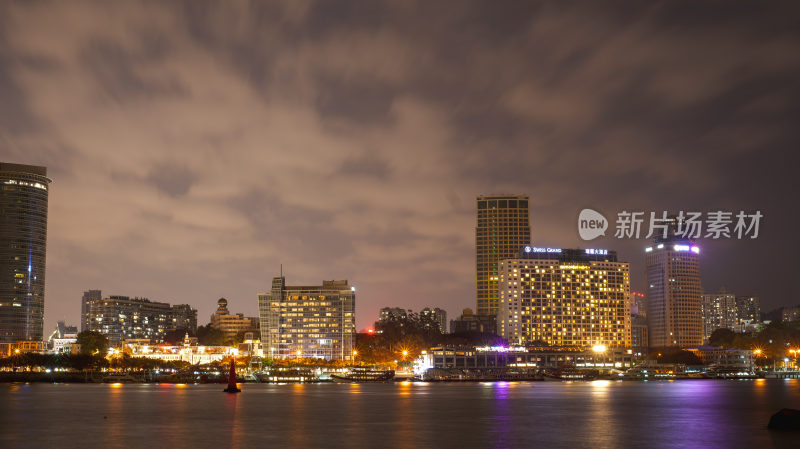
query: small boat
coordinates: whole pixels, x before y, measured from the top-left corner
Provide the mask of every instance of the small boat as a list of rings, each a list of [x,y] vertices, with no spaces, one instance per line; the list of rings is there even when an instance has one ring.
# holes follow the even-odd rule
[[[259,381],[265,383],[284,383],[307,382],[317,382],[321,381],[320,377],[315,371],[310,368],[305,368],[301,367],[295,368],[285,368],[277,368],[269,369],[254,375]]]
[[[142,383],[142,380],[134,377],[132,375],[128,374],[114,373],[116,374],[110,374],[104,377],[102,380],[103,383]]]
[[[382,382],[391,381],[395,375],[395,370],[378,370],[369,368],[355,367],[350,369],[350,371],[345,373],[337,373],[329,375],[334,382]]]
[[[541,373],[545,381],[585,381],[594,380],[599,374],[597,370],[592,370],[578,369],[572,366],[565,365],[553,370],[548,370]]]

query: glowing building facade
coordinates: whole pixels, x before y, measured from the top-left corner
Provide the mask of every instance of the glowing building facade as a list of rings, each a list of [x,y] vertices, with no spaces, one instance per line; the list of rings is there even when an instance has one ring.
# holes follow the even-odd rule
[[[526,247],[517,258],[500,261],[499,271],[500,287],[500,303],[497,316],[498,333],[512,344],[527,345],[543,342],[551,346],[584,348],[598,345],[627,348],[631,346],[630,279],[628,263],[618,261],[614,251],[589,249],[571,249]]]
[[[528,195],[486,195],[477,197],[476,244],[476,311],[478,315],[496,315],[498,306],[498,263],[502,260],[515,257],[521,247],[530,244],[531,232],[529,218]]]
[[[47,169],[43,167],[17,164],[0,163],[0,342],[34,341],[40,343],[43,339],[43,325],[45,294],[45,274],[49,185],[51,181],[47,176]]]
[[[261,333],[261,339],[265,356],[273,358],[316,358],[330,360],[352,360],[355,340],[355,288],[350,286],[346,280],[336,281],[324,281],[319,286],[286,286],[285,277],[273,278],[272,287],[269,293],[259,294],[259,306]]]

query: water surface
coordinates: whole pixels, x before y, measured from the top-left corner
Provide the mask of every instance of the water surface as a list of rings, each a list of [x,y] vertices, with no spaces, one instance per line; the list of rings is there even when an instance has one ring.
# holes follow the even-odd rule
[[[800,447],[800,433],[781,433],[765,429],[770,416],[782,407],[800,408],[800,380],[760,380],[698,380],[647,382],[420,383],[352,384],[242,385],[243,392],[236,395],[221,393],[222,385],[84,384],[0,384],[0,448],[55,447],[60,449],[93,447],[116,448],[143,447],[179,449],[212,448],[487,448],[737,447]]]

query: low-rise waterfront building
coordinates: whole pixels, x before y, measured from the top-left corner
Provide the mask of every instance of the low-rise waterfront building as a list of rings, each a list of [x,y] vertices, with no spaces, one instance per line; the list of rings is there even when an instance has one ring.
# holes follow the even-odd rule
[[[18,341],[14,342],[0,342],[0,357],[8,357],[12,355],[29,352],[44,353],[46,349],[46,342],[42,341]]]
[[[731,368],[751,373],[754,369],[754,362],[753,351],[741,349],[727,349],[710,346],[699,346],[686,349],[693,353],[707,365],[712,365],[719,368]]]
[[[78,331],[76,326],[67,326],[64,321],[58,321],[56,327],[48,338],[48,348],[55,353],[71,353],[74,344],[76,344]]]
[[[550,368],[558,368],[565,365],[573,366],[577,368],[611,370],[624,370],[633,366],[635,360],[631,349],[618,347],[614,348],[597,348],[602,350],[586,350],[578,348],[545,348],[501,347],[438,347],[432,348],[421,355],[415,363],[415,370],[419,372],[432,368],[449,369],[474,369],[508,367],[545,369]]]
[[[187,362],[193,365],[200,365],[227,359],[232,355],[237,355],[239,350],[226,346],[208,346],[198,345],[189,338],[187,334],[182,345],[154,345],[148,344],[140,339],[136,339],[126,340],[122,346],[122,352],[133,357],[137,357],[161,360],[166,361],[180,361]]]

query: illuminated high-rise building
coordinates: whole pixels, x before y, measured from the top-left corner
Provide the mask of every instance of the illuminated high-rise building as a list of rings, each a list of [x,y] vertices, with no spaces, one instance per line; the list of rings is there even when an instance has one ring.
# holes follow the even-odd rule
[[[531,233],[527,195],[483,195],[477,197],[476,244],[476,311],[478,315],[496,315],[498,304],[498,265],[500,261],[516,257],[520,248],[530,244]]]
[[[674,227],[670,227],[669,237],[656,239],[654,244],[645,248],[646,274],[647,318],[649,325],[650,348],[669,347],[693,347],[703,344],[702,291],[699,264],[700,249],[693,240],[680,238],[674,232]]]
[[[47,167],[5,163],[0,163],[0,265],[0,342],[33,341],[42,341],[45,294],[45,273],[48,207],[48,191],[51,180],[47,176]]]
[[[188,305],[171,305],[167,303],[152,301],[146,298],[115,296],[99,299],[93,299],[89,301],[88,306],[89,310],[88,329],[106,335],[112,345],[117,345],[128,339],[148,339],[155,343],[163,342],[167,332],[183,329],[191,330],[196,327],[197,317],[197,310],[192,308]]]
[[[258,294],[261,332],[261,339],[265,354],[272,358],[316,358],[330,360],[352,360],[355,341],[355,287],[351,287],[346,280],[334,281],[323,281],[321,286],[285,286],[285,277],[273,277],[271,292]]]
[[[530,345],[542,342],[552,346],[573,347],[592,347],[598,345],[609,347],[631,347],[630,282],[629,263],[617,261],[616,251],[585,249],[538,248],[528,246],[515,258],[501,261],[499,266],[500,300],[497,317],[498,334],[513,344]]]

